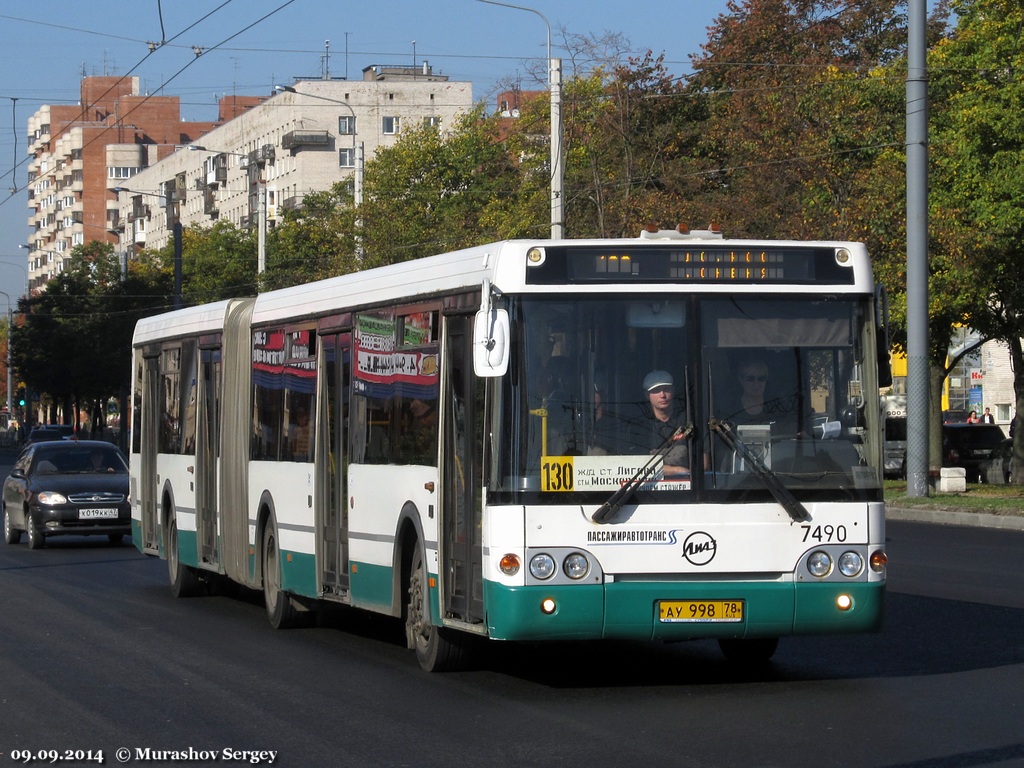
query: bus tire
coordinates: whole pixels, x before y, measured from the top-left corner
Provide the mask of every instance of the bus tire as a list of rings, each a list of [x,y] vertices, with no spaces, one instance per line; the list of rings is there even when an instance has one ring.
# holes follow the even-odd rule
[[[178,533],[175,520],[172,516],[168,523],[166,547],[166,557],[170,584],[172,595],[177,598],[184,598],[196,596],[200,593],[202,585],[198,574],[195,569],[184,565],[180,562],[178,541]]]
[[[734,639],[719,639],[719,646],[726,658],[731,662],[747,666],[754,666],[767,663],[774,654],[778,646],[779,638]]]
[[[262,538],[262,568],[264,600],[269,622],[276,629],[288,629],[302,625],[304,614],[297,605],[295,599],[281,589],[281,571],[280,552],[275,522],[271,519],[266,523]]]
[[[427,570],[422,549],[418,544],[414,550],[408,584],[408,602],[406,608],[406,630],[407,646],[415,651],[420,666],[427,672],[442,672],[453,671],[463,668],[467,659],[466,645],[468,638],[457,636],[431,622]]]

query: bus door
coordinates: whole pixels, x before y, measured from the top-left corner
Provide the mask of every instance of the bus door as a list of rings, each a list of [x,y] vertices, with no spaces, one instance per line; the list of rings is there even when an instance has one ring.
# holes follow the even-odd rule
[[[221,358],[220,348],[205,348],[200,350],[200,382],[197,420],[196,479],[196,516],[198,557],[201,564],[216,565],[219,561],[217,541],[219,440],[220,432],[220,408]]]
[[[324,595],[343,595],[349,589],[348,556],[348,505],[346,482],[348,460],[345,429],[348,417],[350,333],[320,336],[321,350],[317,357],[320,362],[318,390],[321,394],[316,422],[316,462],[319,522],[318,526],[321,580]]]
[[[482,576],[482,534],[483,384],[473,373],[472,346],[472,316],[447,316],[444,358],[444,394],[442,428],[442,467],[440,571],[444,615],[474,624],[483,622]]]
[[[160,349],[156,348],[142,353],[141,388],[142,392],[141,423],[136,425],[141,437],[139,448],[141,462],[139,476],[139,486],[137,490],[141,511],[141,536],[143,552],[159,553],[161,538],[158,527],[157,474],[157,455],[160,431],[161,376],[160,369]]]

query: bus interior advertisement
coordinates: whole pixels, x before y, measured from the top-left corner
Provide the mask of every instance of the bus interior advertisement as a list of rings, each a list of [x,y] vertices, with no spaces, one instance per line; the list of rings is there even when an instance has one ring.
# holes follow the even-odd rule
[[[506,378],[502,411],[510,415],[493,442],[500,454],[490,491],[500,499],[543,504],[586,503],[631,483],[637,502],[660,503],[770,499],[772,482],[805,499],[882,501],[879,414],[865,407],[875,382],[868,349],[874,343],[864,319],[869,315],[861,299],[699,297],[694,299],[654,294],[647,296],[527,297],[513,307],[516,325],[525,330],[518,349],[523,363],[512,367],[521,378]]]

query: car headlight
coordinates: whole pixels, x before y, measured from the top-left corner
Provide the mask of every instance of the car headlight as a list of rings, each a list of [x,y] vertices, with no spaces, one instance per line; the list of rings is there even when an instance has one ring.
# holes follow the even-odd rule
[[[37,494],[35,498],[40,504],[49,505],[59,505],[67,503],[67,498],[62,494],[55,492],[44,491]]]
[[[549,555],[545,553],[541,553],[534,556],[530,562],[530,571],[533,577],[539,580],[545,580],[550,578],[555,572],[556,567],[554,559]]]
[[[827,576],[831,572],[832,566],[832,560],[828,553],[823,551],[816,551],[810,555],[807,561],[807,567],[809,572],[814,576],[820,578]]]

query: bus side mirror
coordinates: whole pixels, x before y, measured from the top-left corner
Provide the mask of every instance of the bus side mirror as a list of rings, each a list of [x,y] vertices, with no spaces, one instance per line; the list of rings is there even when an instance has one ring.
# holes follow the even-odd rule
[[[509,352],[510,319],[507,310],[492,308],[479,310],[475,316],[473,336],[473,354],[475,375],[482,378],[503,376],[507,372]]]

